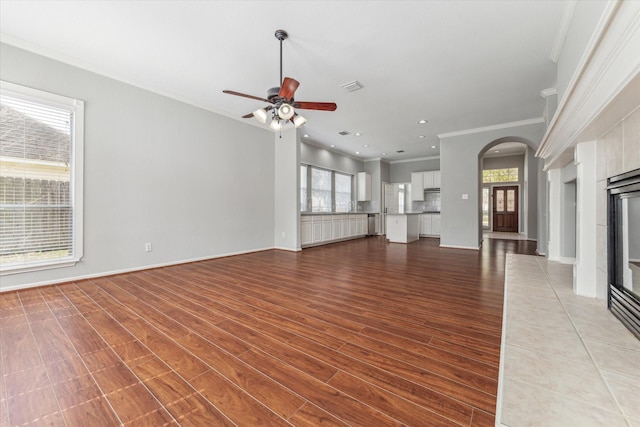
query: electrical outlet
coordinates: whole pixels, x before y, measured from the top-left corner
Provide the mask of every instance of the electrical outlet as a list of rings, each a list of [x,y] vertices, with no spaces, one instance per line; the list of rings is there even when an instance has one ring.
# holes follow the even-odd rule
[[[145,251],[147,252],[151,252],[152,250],[152,244],[150,243],[146,243],[145,246]]]

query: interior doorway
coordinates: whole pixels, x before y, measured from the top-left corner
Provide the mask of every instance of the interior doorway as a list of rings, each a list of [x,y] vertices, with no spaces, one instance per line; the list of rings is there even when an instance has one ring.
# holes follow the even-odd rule
[[[518,186],[495,186],[493,189],[493,206],[492,213],[493,231],[502,232],[512,232],[516,233],[519,231],[518,216],[519,197],[518,194]]]

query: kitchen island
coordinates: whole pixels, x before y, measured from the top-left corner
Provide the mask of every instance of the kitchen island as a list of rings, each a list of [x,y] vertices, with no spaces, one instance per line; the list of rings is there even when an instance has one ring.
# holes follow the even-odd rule
[[[389,242],[400,243],[409,243],[419,239],[420,227],[420,217],[418,213],[406,213],[402,214],[386,214],[386,236]]]

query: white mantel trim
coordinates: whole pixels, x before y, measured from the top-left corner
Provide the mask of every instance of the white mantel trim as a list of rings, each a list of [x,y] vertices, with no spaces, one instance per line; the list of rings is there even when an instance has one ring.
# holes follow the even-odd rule
[[[546,160],[544,170],[548,170],[562,157],[565,151],[576,145],[578,138],[584,131],[640,71],[640,57],[637,53],[640,48],[640,2],[627,2],[619,1],[609,1],[567,89],[535,155]]]

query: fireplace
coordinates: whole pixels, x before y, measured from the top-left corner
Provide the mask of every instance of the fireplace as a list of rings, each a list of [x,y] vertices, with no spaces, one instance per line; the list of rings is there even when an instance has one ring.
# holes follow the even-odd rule
[[[637,169],[608,179],[608,306],[610,311],[640,340],[640,169]]]

